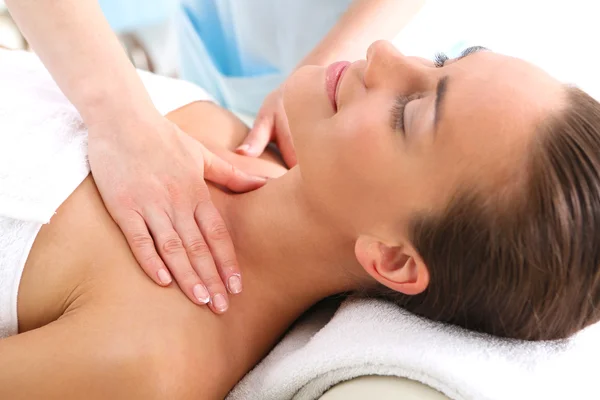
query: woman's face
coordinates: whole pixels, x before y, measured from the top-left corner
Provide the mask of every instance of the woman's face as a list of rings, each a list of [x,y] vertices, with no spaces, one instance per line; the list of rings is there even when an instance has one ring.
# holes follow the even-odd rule
[[[494,190],[518,178],[526,156],[526,149],[539,123],[549,111],[560,108],[561,85],[541,70],[521,60],[484,51],[467,50],[465,56],[452,60],[434,62],[400,54],[390,43],[381,41],[373,44],[367,52],[367,59],[353,63],[343,73],[338,83],[334,106],[328,93],[326,81],[335,81],[334,68],[311,66],[301,68],[289,78],[284,89],[284,102],[297,154],[303,188],[313,202],[335,220],[358,233],[366,233],[391,238],[416,212],[434,210],[444,206],[458,185],[476,185],[480,188]]]

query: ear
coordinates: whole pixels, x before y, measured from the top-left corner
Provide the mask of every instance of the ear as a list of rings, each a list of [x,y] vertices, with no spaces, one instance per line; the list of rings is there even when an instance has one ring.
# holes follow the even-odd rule
[[[427,287],[429,283],[429,272],[427,267],[414,247],[407,241],[391,246],[384,243],[373,237],[365,235],[361,235],[357,240],[355,244],[355,254],[357,259],[367,273],[380,283],[396,291],[409,295],[415,295],[424,291]]]

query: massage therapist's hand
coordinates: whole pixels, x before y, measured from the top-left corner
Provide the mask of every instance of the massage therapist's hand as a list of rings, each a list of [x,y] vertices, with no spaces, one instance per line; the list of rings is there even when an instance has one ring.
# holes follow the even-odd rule
[[[260,156],[271,141],[276,143],[287,166],[291,168],[297,164],[296,154],[293,144],[286,114],[283,105],[282,89],[278,88],[267,96],[261,108],[258,113],[253,127],[244,141],[235,151],[239,154],[256,157]]]
[[[139,118],[143,122],[129,121],[89,126],[89,161],[94,178],[108,211],[124,233],[135,257],[149,277],[164,287],[172,282],[171,273],[184,293],[196,304],[208,304],[215,313],[223,313],[228,307],[227,287],[230,293],[238,293],[242,290],[239,270],[232,242],[223,219],[211,201],[205,178],[237,192],[252,190],[264,185],[265,179],[247,175],[215,155],[184,133],[174,124],[158,114],[152,118]]]

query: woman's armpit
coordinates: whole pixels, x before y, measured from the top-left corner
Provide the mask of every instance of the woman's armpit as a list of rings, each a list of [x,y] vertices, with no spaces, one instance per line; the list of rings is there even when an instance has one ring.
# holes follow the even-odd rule
[[[35,240],[25,265],[19,288],[18,299],[19,333],[38,328],[59,318],[79,296],[83,284],[91,282],[98,277],[105,277],[118,267],[111,267],[115,259],[133,259],[126,241],[118,227],[106,210],[92,177],[90,174],[65,201],[58,209],[50,222],[42,227]],[[123,277],[127,270],[122,268]]]

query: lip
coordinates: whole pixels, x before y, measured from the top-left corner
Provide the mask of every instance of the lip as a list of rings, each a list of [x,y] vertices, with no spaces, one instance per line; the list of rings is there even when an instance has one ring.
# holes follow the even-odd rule
[[[340,85],[341,79],[345,71],[350,65],[351,63],[347,61],[340,61],[333,63],[327,67],[326,72],[325,85],[327,96],[328,96],[334,110],[337,112],[337,93]]]

